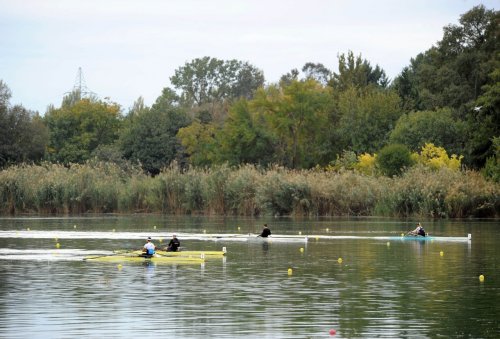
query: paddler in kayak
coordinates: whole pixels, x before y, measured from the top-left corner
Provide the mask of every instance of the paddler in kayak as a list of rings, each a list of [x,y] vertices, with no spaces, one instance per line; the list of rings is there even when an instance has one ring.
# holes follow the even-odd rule
[[[180,242],[178,238],[177,239],[176,234],[173,234],[171,239],[166,249],[167,252],[176,252],[180,246]]]
[[[271,230],[269,229],[267,224],[264,224],[263,227],[263,229],[260,235],[259,236],[259,237],[263,237],[265,238],[270,236],[271,234]]]
[[[142,256],[147,257],[152,257],[155,253],[156,248],[154,244],[152,243],[151,238],[152,237],[148,237],[147,240],[146,244],[143,247],[142,252],[143,252]]]
[[[424,229],[419,222],[418,224],[417,222],[416,228],[408,233],[408,235],[417,236],[421,236],[425,237],[426,235],[426,233]]]

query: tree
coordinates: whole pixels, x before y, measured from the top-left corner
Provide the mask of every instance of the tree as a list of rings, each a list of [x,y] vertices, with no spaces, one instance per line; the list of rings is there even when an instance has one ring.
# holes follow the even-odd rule
[[[207,166],[215,164],[217,162],[218,150],[218,143],[216,138],[217,128],[213,123],[203,124],[198,121],[195,121],[188,126],[179,129],[177,136],[189,157],[189,163],[195,166]]]
[[[117,104],[98,101],[93,101],[93,99],[83,99],[72,103],[63,105],[58,109],[49,109],[44,118],[50,132],[48,148],[48,155],[50,160],[61,162],[65,164],[74,163],[81,163],[87,160],[91,157],[91,153],[100,145],[108,145],[114,143],[118,137],[118,133],[121,126],[120,108]]]
[[[413,163],[409,149],[405,145],[397,144],[391,144],[382,148],[377,155],[375,161],[378,167],[383,174],[387,176],[393,176],[401,174],[406,168],[410,167]]]
[[[183,108],[178,105],[178,96],[170,88],[165,88],[162,93],[150,109],[143,108],[134,112],[132,117],[127,118],[128,121],[119,139],[119,144],[125,158],[133,162],[139,162],[146,171],[153,175],[157,174],[165,167],[175,160],[183,161],[182,156],[183,152],[182,147],[176,136],[179,129],[188,125],[190,121]]]
[[[359,88],[365,87],[371,85],[384,88],[388,86],[389,82],[384,70],[377,65],[374,69],[367,60],[362,59],[361,55],[355,57],[352,51],[349,51],[347,55],[341,53],[338,58],[339,66],[339,73],[333,73],[333,77],[330,82],[330,85],[337,90],[342,91],[352,87]]]
[[[340,117],[338,131],[342,141],[343,149],[349,149],[358,154],[366,152],[372,153],[378,150],[386,144],[389,138],[389,135],[402,113],[400,107],[400,103],[399,98],[395,92],[371,87],[366,87],[363,89],[358,89],[354,87],[350,87],[339,95],[338,104],[338,109]]]
[[[27,110],[20,105],[10,106],[11,91],[0,79],[0,168],[10,164],[32,161],[37,161],[43,158],[48,139],[48,131],[38,114]]]
[[[396,123],[395,128],[390,132],[389,143],[398,143],[406,145],[410,150],[415,151],[419,149],[427,143],[431,143],[443,147],[450,152],[458,154],[463,148],[466,141],[465,129],[465,125],[462,121],[454,119],[450,108],[446,108],[433,111],[421,111],[408,113],[401,116]]]
[[[331,79],[333,73],[322,64],[320,63],[314,63],[308,62],[303,66],[302,70],[306,75],[306,79],[313,79],[325,86],[328,84]]]
[[[195,59],[176,70],[170,81],[175,88],[180,91],[181,102],[188,107],[193,108],[201,108],[202,113],[207,113],[212,117],[219,115],[223,121],[225,114],[217,111],[224,110],[223,101],[237,99],[242,97],[248,99],[252,97],[255,90],[264,84],[264,77],[262,71],[247,63],[236,60],[232,60],[226,61],[212,58],[208,57]]]
[[[222,161],[226,161],[231,165],[248,164],[260,164],[265,165],[270,164],[276,161],[273,152],[269,151],[273,149],[274,140],[272,135],[266,127],[264,122],[256,115],[251,112],[248,100],[242,99],[232,105],[223,127],[218,134],[220,158]]]
[[[251,109],[259,116],[263,118],[269,130],[274,136],[276,141],[274,149],[280,164],[294,168],[308,168],[317,165],[319,145],[322,143],[329,125],[329,115],[331,107],[331,94],[328,88],[322,86],[313,79],[302,81],[292,81],[289,85],[282,83],[281,87],[274,85],[258,90],[250,105]]]
[[[459,18],[459,25],[449,25],[445,27],[442,40],[425,52],[418,55],[394,82],[399,84],[400,94],[405,95],[403,99],[412,98],[415,105],[412,109],[417,110],[433,110],[440,107],[453,107],[457,113],[462,113],[461,118],[468,112],[467,105],[476,100],[481,93],[480,88],[487,83],[488,76],[496,66],[491,62],[497,58],[498,35],[497,30],[500,15],[498,11],[486,10],[484,5],[474,7]]]

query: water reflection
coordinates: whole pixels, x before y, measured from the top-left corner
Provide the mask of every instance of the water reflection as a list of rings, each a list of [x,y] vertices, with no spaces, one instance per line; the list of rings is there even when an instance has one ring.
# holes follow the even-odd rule
[[[92,251],[98,252],[104,248],[130,248],[136,240],[115,238],[105,239],[65,239],[59,252],[55,252],[53,238],[0,238],[0,256],[18,256],[0,259],[0,337],[111,337],[132,338],[144,336],[144,324],[155,331],[154,336],[192,338],[255,338],[328,338],[330,329],[336,329],[336,338],[476,337],[493,338],[499,333],[498,315],[500,273],[496,269],[500,261],[495,241],[500,235],[500,230],[493,228],[483,230],[483,236],[474,238],[474,245],[458,242],[453,243],[396,241],[365,239],[315,239],[307,243],[265,242],[209,242],[193,239],[184,241],[182,245],[194,250],[218,250],[225,245],[229,249],[226,257],[206,260],[204,265],[178,265],[146,263],[124,263],[121,269],[116,264],[81,261],[81,257]],[[210,232],[225,230],[221,223],[211,220],[205,225],[198,218],[195,225],[181,219],[179,224],[187,227],[184,231],[206,229]],[[343,220],[342,228],[358,235],[364,235],[365,220],[361,225]],[[305,222],[281,221],[280,229],[305,230]],[[373,224],[367,229],[378,234],[398,232],[392,224],[385,222],[389,226],[373,231]],[[319,227],[337,232],[338,221],[331,222],[321,221]],[[24,226],[44,232],[39,224],[29,226],[24,219]],[[486,275],[485,281],[481,284],[477,278],[479,270]],[[77,228],[86,229],[85,220],[79,219]],[[97,228],[97,220],[91,219],[89,228]],[[154,223],[145,219],[144,225],[132,227],[138,228]],[[293,275],[286,274],[289,267],[293,267]],[[36,260],[40,255],[52,260]],[[57,260],[74,257],[80,260]]]

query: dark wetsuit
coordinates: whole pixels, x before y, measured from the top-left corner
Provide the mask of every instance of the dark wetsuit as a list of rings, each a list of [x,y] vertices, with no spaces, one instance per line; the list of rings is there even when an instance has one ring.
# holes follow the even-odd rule
[[[180,241],[176,238],[172,238],[174,239],[171,239],[168,245],[167,250],[167,251],[171,251],[173,252],[177,251],[180,246]]]
[[[260,236],[263,237],[267,237],[271,235],[271,230],[268,228],[264,228]]]
[[[426,233],[424,229],[422,228],[424,227],[419,227],[417,234],[421,236],[424,236],[425,238],[426,234]]]

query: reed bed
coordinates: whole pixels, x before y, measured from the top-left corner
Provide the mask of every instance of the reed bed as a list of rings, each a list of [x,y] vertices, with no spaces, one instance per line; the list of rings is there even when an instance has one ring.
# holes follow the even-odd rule
[[[183,171],[174,165],[165,169],[155,177],[151,177],[136,169],[124,170],[111,163],[89,163],[81,165],[64,166],[57,164],[27,165],[13,166],[0,171],[0,213],[5,214],[142,213],[225,215],[237,215],[354,216],[382,215],[403,217],[416,216],[443,218],[468,217],[500,217],[500,184],[485,180],[478,172],[468,171],[434,170],[421,166],[412,168],[401,176],[392,178],[363,175],[354,171],[291,170],[276,166],[264,170],[250,164],[233,168],[226,165],[209,168],[190,168]]]

